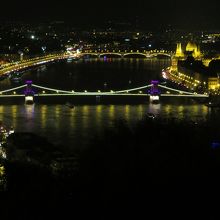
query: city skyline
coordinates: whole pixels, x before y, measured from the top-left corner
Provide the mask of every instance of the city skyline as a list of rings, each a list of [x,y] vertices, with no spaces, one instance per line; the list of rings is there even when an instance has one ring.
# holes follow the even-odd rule
[[[91,2],[81,1],[76,2],[68,0],[63,0],[62,3],[49,0],[47,1],[39,0],[33,5],[26,0],[19,1],[7,2],[2,3],[5,10],[2,11],[0,18],[3,21],[34,21],[36,22],[56,20],[61,20],[80,27],[101,26],[105,24],[110,20],[126,21],[127,22],[135,23],[145,29],[156,29],[162,25],[172,25],[190,30],[203,28],[218,29],[220,28],[218,21],[220,18],[218,11],[220,4],[217,0],[210,0],[209,3],[203,3],[197,0],[193,1],[187,0],[183,2],[179,2],[172,0],[168,0],[165,2],[160,2],[138,1],[134,2],[118,1],[104,2],[99,0]]]

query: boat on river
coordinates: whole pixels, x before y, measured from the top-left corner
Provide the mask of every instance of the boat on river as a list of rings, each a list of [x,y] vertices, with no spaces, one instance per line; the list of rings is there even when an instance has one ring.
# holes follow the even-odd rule
[[[71,103],[69,102],[68,101],[65,105],[70,108],[73,109],[74,107],[75,106]]]

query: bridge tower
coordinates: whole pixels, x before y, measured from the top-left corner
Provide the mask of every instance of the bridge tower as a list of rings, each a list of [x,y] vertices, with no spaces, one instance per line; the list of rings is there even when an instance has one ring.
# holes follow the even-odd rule
[[[28,80],[27,82],[26,80],[26,88],[24,92],[25,96],[25,104],[34,104],[34,91],[32,89],[32,81]]]
[[[159,81],[155,80],[152,80],[151,83],[152,85],[150,91],[150,103],[154,103],[155,104],[159,103],[160,96],[160,92],[158,88]]]

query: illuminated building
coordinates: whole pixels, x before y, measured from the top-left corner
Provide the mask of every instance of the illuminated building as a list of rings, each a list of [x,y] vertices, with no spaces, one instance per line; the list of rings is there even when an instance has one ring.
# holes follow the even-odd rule
[[[215,90],[219,88],[219,81],[217,77],[210,77],[212,78],[208,78],[208,89],[211,90]]]
[[[220,82],[219,77],[209,77],[208,80],[208,90],[214,90],[212,91],[216,90],[219,90],[220,84]]]
[[[181,58],[185,57],[184,56],[184,52],[183,54],[181,43],[177,43],[177,46],[175,56]]]
[[[195,44],[196,43],[188,42],[188,44],[187,44],[184,52],[183,52],[181,43],[177,43],[177,46],[175,56],[177,58],[183,58],[186,56],[184,55],[191,54],[195,59],[199,59],[201,58],[201,54],[200,47]]]
[[[177,71],[178,69],[178,59],[173,58],[171,61],[172,63],[171,70],[173,71]]]
[[[172,71],[177,71],[178,69],[178,60],[185,57],[185,56],[182,50],[182,46],[181,43],[177,43],[177,45],[175,55],[171,60],[172,63],[171,68]]]
[[[188,42],[187,46],[186,47],[186,53],[190,53],[189,52],[193,54],[191,55],[195,58],[200,58],[201,56],[200,47],[195,44],[196,43]]]

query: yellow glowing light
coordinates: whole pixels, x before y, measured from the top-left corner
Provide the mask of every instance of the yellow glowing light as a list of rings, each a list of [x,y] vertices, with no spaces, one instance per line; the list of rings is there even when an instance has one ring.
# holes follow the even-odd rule
[[[2,176],[5,172],[5,168],[2,166],[0,166],[0,175]]]

